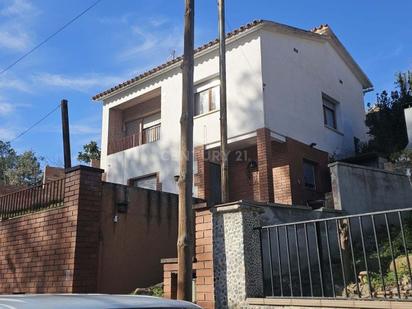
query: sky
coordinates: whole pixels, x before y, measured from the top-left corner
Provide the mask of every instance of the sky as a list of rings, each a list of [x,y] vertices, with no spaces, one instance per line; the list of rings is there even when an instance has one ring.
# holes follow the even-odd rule
[[[9,141],[17,151],[31,150],[44,158],[43,164],[63,166],[63,150],[60,123],[60,111],[56,110],[51,115],[20,138],[15,138],[56,107],[63,98],[68,100],[73,161],[84,144],[92,140],[100,141],[101,115],[101,103],[90,100],[93,95],[170,59],[173,51],[180,55],[183,45],[183,24],[184,0],[102,0],[99,4],[45,44],[5,73],[0,75],[0,140]],[[303,0],[226,0],[227,32],[255,19],[266,19],[305,29],[311,29],[321,24],[328,24],[374,84],[375,90],[365,96],[365,103],[373,102],[377,93],[385,89],[390,90],[394,89],[394,77],[397,72],[412,70],[412,42],[411,38],[412,22],[412,0],[313,0],[309,1]],[[96,0],[0,0],[0,71],[55,31],[94,2]],[[197,0],[195,10],[195,43],[199,45],[217,37],[217,0]]]

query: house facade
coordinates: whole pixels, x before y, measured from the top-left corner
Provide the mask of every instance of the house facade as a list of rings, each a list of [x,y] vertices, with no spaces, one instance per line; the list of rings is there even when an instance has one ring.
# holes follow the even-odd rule
[[[354,155],[358,141],[366,140],[365,117],[363,95],[372,88],[372,84],[327,25],[308,31],[268,21],[258,20],[227,34],[227,104],[229,156],[229,200],[245,199],[286,204],[304,204],[324,198],[324,194],[330,191],[329,172],[327,166],[330,156],[337,158]],[[103,102],[101,168],[105,170],[105,181],[177,193],[176,177],[179,173],[180,123],[182,90],[181,61],[179,57],[97,95],[92,98]],[[194,149],[194,196],[216,202],[219,198],[220,169],[218,156],[220,140],[219,119],[218,40],[214,40],[196,49],[194,74],[195,86]]]

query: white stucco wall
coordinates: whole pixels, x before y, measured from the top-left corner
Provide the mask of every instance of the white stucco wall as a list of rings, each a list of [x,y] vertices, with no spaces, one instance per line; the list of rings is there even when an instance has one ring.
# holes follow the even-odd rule
[[[262,53],[264,93],[265,123],[267,127],[276,132],[308,144],[316,143],[318,148],[331,154],[344,155],[352,154],[354,150],[353,136],[365,141],[366,135],[365,117],[362,85],[329,43],[323,40],[316,40],[268,30],[262,30]],[[340,102],[338,106],[337,119],[338,133],[324,126],[322,92]],[[297,54],[294,49],[298,50]]]
[[[305,143],[317,143],[317,148],[333,154],[350,154],[353,150],[353,136],[364,140],[366,136],[366,128],[364,124],[364,111],[362,85],[331,46],[323,40],[310,40],[306,38],[269,31],[265,28],[246,34],[238,35],[236,41],[229,41],[227,48],[227,73],[228,137],[235,137],[253,132],[258,128],[267,127],[277,133],[291,137]],[[177,192],[177,187],[173,176],[178,174],[179,168],[178,159],[180,143],[181,85],[180,65],[175,65],[160,73],[155,73],[147,80],[103,100],[102,151],[101,166],[107,173],[107,181],[124,184],[131,178],[158,172],[163,191]],[[140,146],[107,156],[108,117],[110,109],[148,92],[161,87],[161,138],[157,142]],[[220,138],[219,127],[219,111],[194,117],[194,146],[218,143]],[[196,54],[194,76],[196,86],[218,77],[218,56],[217,45],[211,49]],[[341,103],[338,108],[338,133],[324,126],[322,103],[322,91]],[[298,49],[299,53],[294,53],[294,48]]]
[[[102,139],[102,151],[101,166],[106,172],[106,180],[110,182],[126,184],[128,179],[157,172],[159,173],[162,190],[170,192],[177,192],[177,187],[173,176],[178,174],[179,168],[178,160],[180,141],[181,94],[182,90],[180,68],[176,67],[168,72],[122,92],[105,100],[103,104]],[[260,41],[259,35],[255,34],[241,39],[227,45],[227,71],[228,137],[236,136],[248,133],[264,126],[263,105]],[[159,141],[130,149],[107,156],[107,143],[109,108],[112,108],[159,87],[161,88],[161,137]],[[220,137],[219,122],[219,110],[203,115],[197,116],[194,120],[194,146],[219,142]],[[218,53],[216,47],[213,53],[203,54],[198,54],[195,60],[195,69],[194,74],[195,84],[203,83],[218,77]]]

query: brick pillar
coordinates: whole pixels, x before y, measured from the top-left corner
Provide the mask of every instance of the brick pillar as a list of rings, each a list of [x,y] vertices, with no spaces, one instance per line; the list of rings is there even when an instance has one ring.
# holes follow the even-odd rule
[[[253,297],[263,297],[263,278],[261,260],[260,242],[259,231],[253,228],[260,226],[259,212],[263,212],[261,208],[244,202],[238,202],[214,206],[213,210],[213,231],[214,237],[213,242],[216,308],[241,308],[246,298]]]
[[[177,275],[178,269],[177,258],[173,258],[171,259],[162,259],[161,262],[163,265],[163,285],[164,283],[163,290],[163,297],[165,298],[172,299],[176,299],[177,297]]]
[[[194,158],[196,163],[197,161],[197,172],[194,176],[194,185],[198,188],[198,192],[197,197],[206,200],[208,197],[208,179],[209,175],[208,174],[207,161],[205,157],[205,147],[206,146],[202,145],[194,148]]]
[[[203,308],[207,309],[211,309],[215,308],[214,287],[213,253],[213,235],[212,214],[209,208],[205,207],[207,204],[201,204],[195,208],[195,262],[194,267],[196,274],[196,303]]]
[[[259,189],[260,201],[265,202],[274,202],[273,181],[272,173],[271,154],[271,140],[270,131],[266,128],[262,128],[257,130],[257,150],[258,168],[259,176],[258,174],[259,182]]]
[[[86,166],[77,166],[72,168],[66,169],[65,191],[64,206],[74,206],[73,216],[77,217],[77,224],[75,242],[73,273],[71,274],[73,279],[72,291],[75,293],[92,293],[97,291],[98,261],[99,239],[99,231],[101,207],[102,183],[101,178],[102,170]]]

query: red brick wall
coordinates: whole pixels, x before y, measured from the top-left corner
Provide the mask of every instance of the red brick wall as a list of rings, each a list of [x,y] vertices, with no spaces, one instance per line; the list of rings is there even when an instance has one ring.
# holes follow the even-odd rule
[[[256,146],[252,146],[244,149],[234,151],[230,153],[229,158],[229,196],[231,201],[239,200],[243,199],[248,200],[259,200],[260,196],[259,187],[259,174],[257,170],[248,171],[248,164],[251,160],[257,162],[257,153]]]
[[[307,200],[314,200],[323,198],[325,192],[330,192],[330,178],[328,166],[328,154],[324,152],[295,140],[289,138],[283,143],[272,141],[269,152],[267,148],[267,131],[259,130],[258,134],[260,142],[255,146],[239,150],[242,155],[238,161],[237,151],[233,151],[229,159],[230,201],[243,200],[273,201],[278,203],[295,204],[301,205],[306,203]],[[316,177],[317,185],[316,190],[310,190],[305,188],[303,182],[303,160],[305,159],[317,163],[317,173]],[[258,171],[254,171],[248,172],[247,166],[250,161],[256,161],[258,165]],[[269,161],[264,154],[272,156]],[[271,191],[265,188],[270,185]],[[268,169],[271,174],[266,174]],[[288,166],[289,173],[288,174],[286,166]],[[278,168],[284,168],[282,172]],[[260,173],[264,173],[263,177]],[[268,194],[272,197],[268,198]]]
[[[194,184],[197,188],[198,192],[197,193],[197,197],[203,199],[207,199],[209,195],[208,189],[209,179],[208,166],[208,162],[206,159],[205,146],[203,145],[194,148],[194,161],[197,162],[197,172],[194,176]]]
[[[66,178],[65,193],[65,204],[77,203],[77,222],[76,237],[75,260],[75,267],[73,277],[73,291],[80,293],[91,293],[97,291],[98,268],[99,236],[100,216],[102,207],[101,198],[102,191],[101,170],[88,167],[79,169],[75,168],[74,172],[69,172]]]
[[[262,128],[257,130],[257,157],[259,177],[259,188],[260,196],[259,201],[274,202],[273,186],[272,167],[272,161],[271,163],[272,155],[271,142],[270,131],[266,128]]]
[[[24,292],[29,293],[47,293],[94,292],[97,277],[96,270],[97,261],[96,242],[98,235],[96,228],[99,217],[97,206],[100,197],[99,189],[101,170],[83,167],[76,167],[66,171],[64,207],[42,211],[7,220],[0,222],[0,293]]]
[[[170,299],[176,299],[177,295],[177,275],[178,267],[177,260],[178,259],[174,258],[167,261],[163,261],[163,285],[164,283],[163,290],[164,294],[163,297]]]
[[[288,138],[285,146],[287,149],[287,153],[282,156],[280,155],[275,164],[274,161],[274,167],[284,165],[286,161],[290,166],[290,171],[292,194],[292,203],[302,205],[306,204],[306,201],[320,199],[324,198],[324,192],[331,192],[329,171],[328,164],[329,159],[328,157],[328,153],[309,146],[293,139]],[[303,159],[317,163],[316,173],[317,171],[316,180],[317,185],[316,190],[305,189],[303,181]],[[278,143],[275,142],[271,145],[276,148]]]
[[[274,195],[275,203],[285,204],[288,205],[292,204],[292,193],[291,188],[290,171],[289,164],[277,167],[272,168],[273,175],[274,189]]]
[[[196,273],[196,301],[202,308],[209,309],[214,308],[214,286],[213,263],[213,245],[212,222],[212,213],[208,208],[201,210],[203,209],[196,210],[195,215],[195,257],[196,263],[193,265]]]
[[[73,205],[60,208],[36,213],[0,222],[0,293],[24,292],[29,293],[68,293],[72,292],[72,282],[74,267],[76,228],[76,210]]]
[[[195,209],[195,261],[193,268],[195,275],[195,279],[196,303],[204,309],[215,309],[214,290],[213,250],[212,218],[212,214],[209,208],[205,207]],[[176,298],[176,277],[178,268],[177,259],[164,260],[164,267],[163,265],[164,275],[164,297],[169,298]]]

